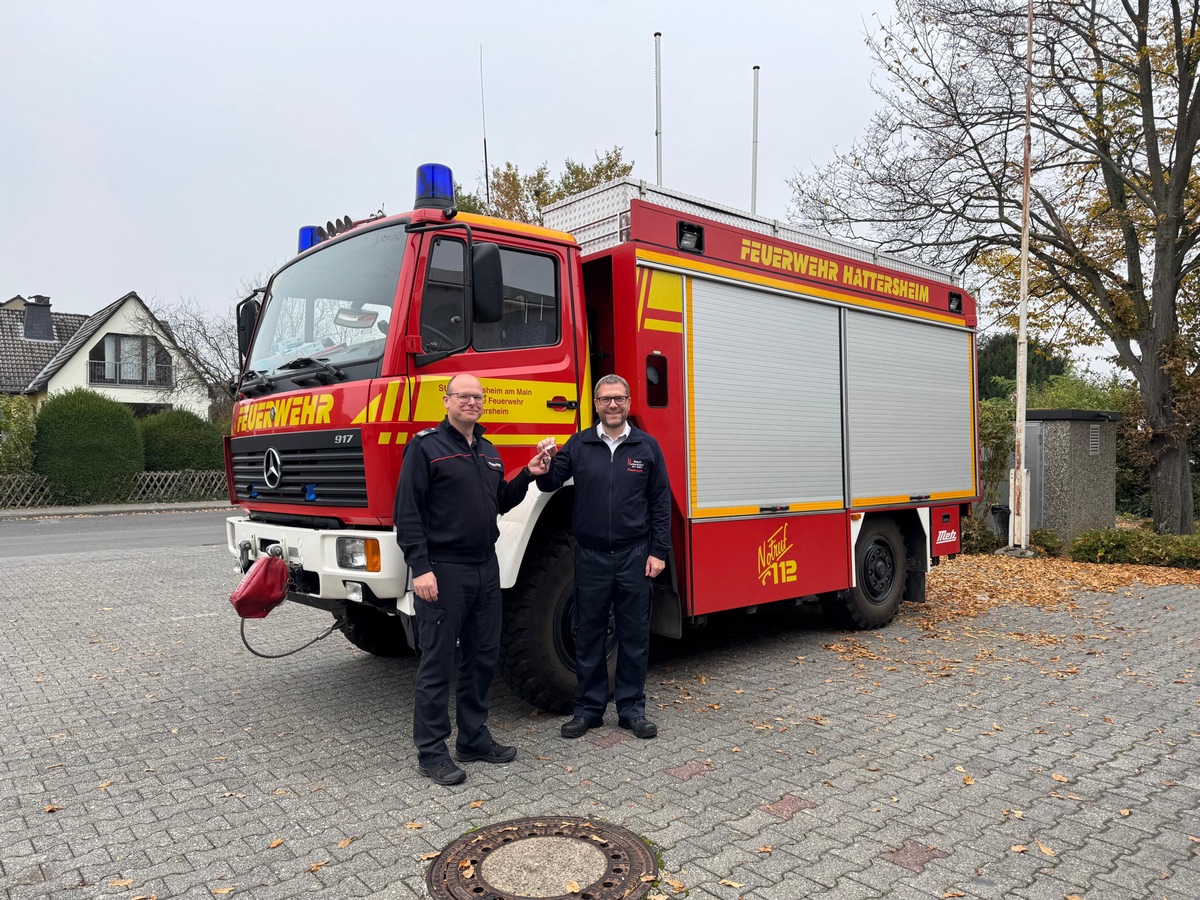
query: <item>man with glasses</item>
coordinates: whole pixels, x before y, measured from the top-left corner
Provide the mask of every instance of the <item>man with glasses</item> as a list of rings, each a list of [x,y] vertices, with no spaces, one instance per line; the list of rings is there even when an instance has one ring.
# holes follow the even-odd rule
[[[537,451],[551,457],[550,471],[536,479],[539,489],[552,492],[574,477],[573,527],[576,540],[575,565],[576,662],[577,687],[572,718],[560,727],[563,738],[577,738],[602,724],[608,701],[608,681],[605,647],[610,608],[615,616],[618,653],[614,698],[620,727],[631,730],[636,737],[646,739],[657,737],[657,726],[646,716],[644,685],[647,670],[652,581],[664,568],[670,549],[670,493],[665,461],[656,439],[627,422],[630,400],[629,383],[614,373],[598,379],[594,393],[598,425],[573,435],[559,451],[552,437],[540,442]]]
[[[511,762],[517,754],[517,748],[496,743],[487,727],[487,694],[498,663],[501,628],[501,594],[495,544],[499,535],[497,517],[521,503],[534,476],[546,473],[548,459],[540,452],[512,481],[505,480],[502,460],[478,423],[486,400],[479,379],[463,374],[449,379],[443,400],[447,415],[439,425],[416,434],[406,447],[396,493],[394,513],[397,541],[413,574],[417,642],[421,652],[414,701],[413,735],[420,773],[442,785],[459,784],[467,775],[450,757],[446,742],[451,732],[448,704],[457,643],[461,656],[458,670],[456,756],[459,761]]]

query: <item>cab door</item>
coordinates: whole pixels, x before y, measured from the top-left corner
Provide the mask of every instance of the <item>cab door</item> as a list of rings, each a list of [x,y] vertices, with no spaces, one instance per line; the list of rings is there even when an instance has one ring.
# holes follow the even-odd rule
[[[415,387],[414,428],[434,426],[446,414],[442,399],[450,377],[464,372],[480,378],[486,400],[480,423],[487,428],[487,438],[500,450],[510,471],[526,463],[539,439],[554,435],[561,445],[579,426],[581,333],[572,318],[568,246],[517,238],[505,239],[500,245],[503,279],[503,312],[499,323],[470,322],[465,296],[464,275],[468,255],[465,234],[451,231],[425,234],[417,273],[418,287],[415,314],[410,316],[407,346],[414,350],[410,370]]]

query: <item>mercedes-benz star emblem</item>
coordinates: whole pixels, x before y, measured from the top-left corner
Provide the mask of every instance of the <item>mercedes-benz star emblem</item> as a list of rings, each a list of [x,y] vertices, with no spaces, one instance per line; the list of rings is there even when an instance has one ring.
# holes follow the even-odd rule
[[[274,447],[269,447],[265,453],[263,463],[263,475],[267,487],[271,489],[276,489],[280,484],[282,472],[282,465],[279,453]]]

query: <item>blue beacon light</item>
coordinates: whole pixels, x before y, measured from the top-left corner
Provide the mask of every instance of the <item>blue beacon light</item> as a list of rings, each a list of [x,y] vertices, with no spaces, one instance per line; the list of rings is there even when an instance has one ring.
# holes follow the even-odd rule
[[[431,163],[417,167],[417,188],[414,209],[432,208],[445,210],[454,207],[454,183],[451,169],[443,164]]]
[[[318,226],[305,226],[299,229],[298,248],[298,252],[303,252],[320,242],[320,237],[318,233]]]

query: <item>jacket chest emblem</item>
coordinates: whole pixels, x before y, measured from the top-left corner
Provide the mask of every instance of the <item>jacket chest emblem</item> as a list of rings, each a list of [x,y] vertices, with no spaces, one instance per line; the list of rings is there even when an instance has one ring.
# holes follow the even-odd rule
[[[631,457],[627,457],[627,471],[633,473],[640,474],[644,474],[647,461]]]
[[[485,458],[485,462],[491,469],[501,471],[503,468],[503,464],[499,459]]]

